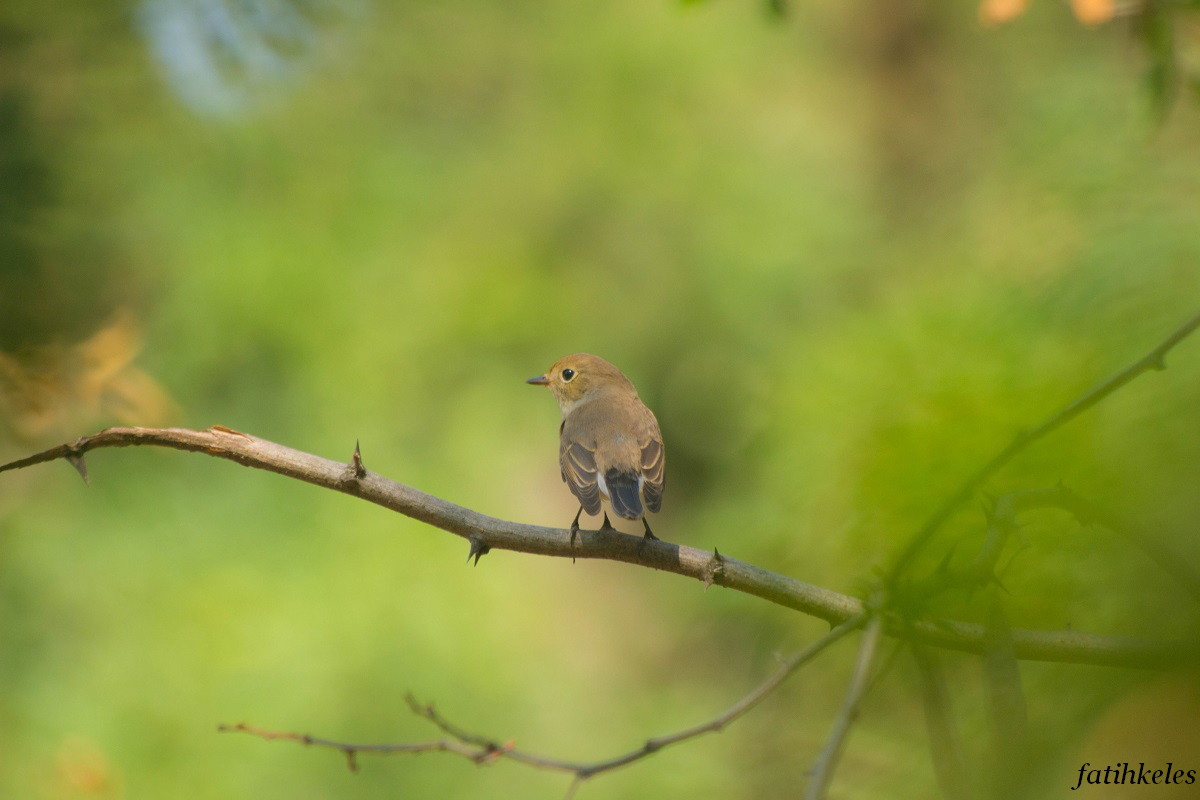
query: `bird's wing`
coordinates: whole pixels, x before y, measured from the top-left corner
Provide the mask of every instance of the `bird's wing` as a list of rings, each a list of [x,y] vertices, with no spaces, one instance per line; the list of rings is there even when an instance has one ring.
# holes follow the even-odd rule
[[[564,438],[560,445],[560,462],[562,477],[587,513],[591,515],[598,514],[601,506],[599,489],[597,479],[597,469],[594,452],[578,442],[568,443]]]
[[[647,509],[652,512],[658,512],[661,506],[662,493],[665,477],[665,453],[661,438],[654,434],[641,446],[641,472],[644,479],[643,490],[643,496]]]

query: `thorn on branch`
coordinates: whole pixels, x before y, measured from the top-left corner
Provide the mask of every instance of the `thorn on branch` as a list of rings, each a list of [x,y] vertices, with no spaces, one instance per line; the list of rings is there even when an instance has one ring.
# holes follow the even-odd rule
[[[79,474],[86,485],[90,485],[87,467],[84,458],[84,450],[79,446],[79,442],[69,445],[65,458],[75,469]]]
[[[351,773],[359,773],[359,768],[356,751],[350,748],[345,748],[343,752],[345,756],[348,768]]]
[[[470,549],[467,561],[469,562],[473,559],[476,567],[480,558],[490,552],[491,548],[479,534],[472,534],[468,537],[470,544]]]
[[[367,471],[361,457],[360,442],[356,439],[356,445],[350,461],[347,465],[341,480],[343,484],[354,484],[367,475]]]
[[[713,554],[705,565],[702,577],[706,590],[713,584],[723,571],[725,560],[717,548],[714,548]]]

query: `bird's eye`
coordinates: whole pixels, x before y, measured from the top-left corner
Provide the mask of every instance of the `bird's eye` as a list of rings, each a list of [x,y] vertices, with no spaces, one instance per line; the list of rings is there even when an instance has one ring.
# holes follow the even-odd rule
[[[563,381],[568,382],[572,380],[576,375],[575,371],[569,368],[567,368],[562,370],[561,375]]]

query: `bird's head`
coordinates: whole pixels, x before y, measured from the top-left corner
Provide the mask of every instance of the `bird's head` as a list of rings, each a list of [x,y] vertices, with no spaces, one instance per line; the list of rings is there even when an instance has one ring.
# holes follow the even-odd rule
[[[564,357],[554,363],[545,374],[526,380],[530,384],[548,386],[560,405],[564,415],[577,404],[594,393],[606,390],[627,391],[637,396],[633,385],[619,369],[603,359],[585,352]]]

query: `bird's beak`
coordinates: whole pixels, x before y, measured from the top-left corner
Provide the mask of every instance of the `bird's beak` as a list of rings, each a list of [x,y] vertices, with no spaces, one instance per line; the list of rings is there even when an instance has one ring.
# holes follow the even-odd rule
[[[526,383],[534,385],[548,385],[550,381],[547,377],[543,375],[527,379]]]

